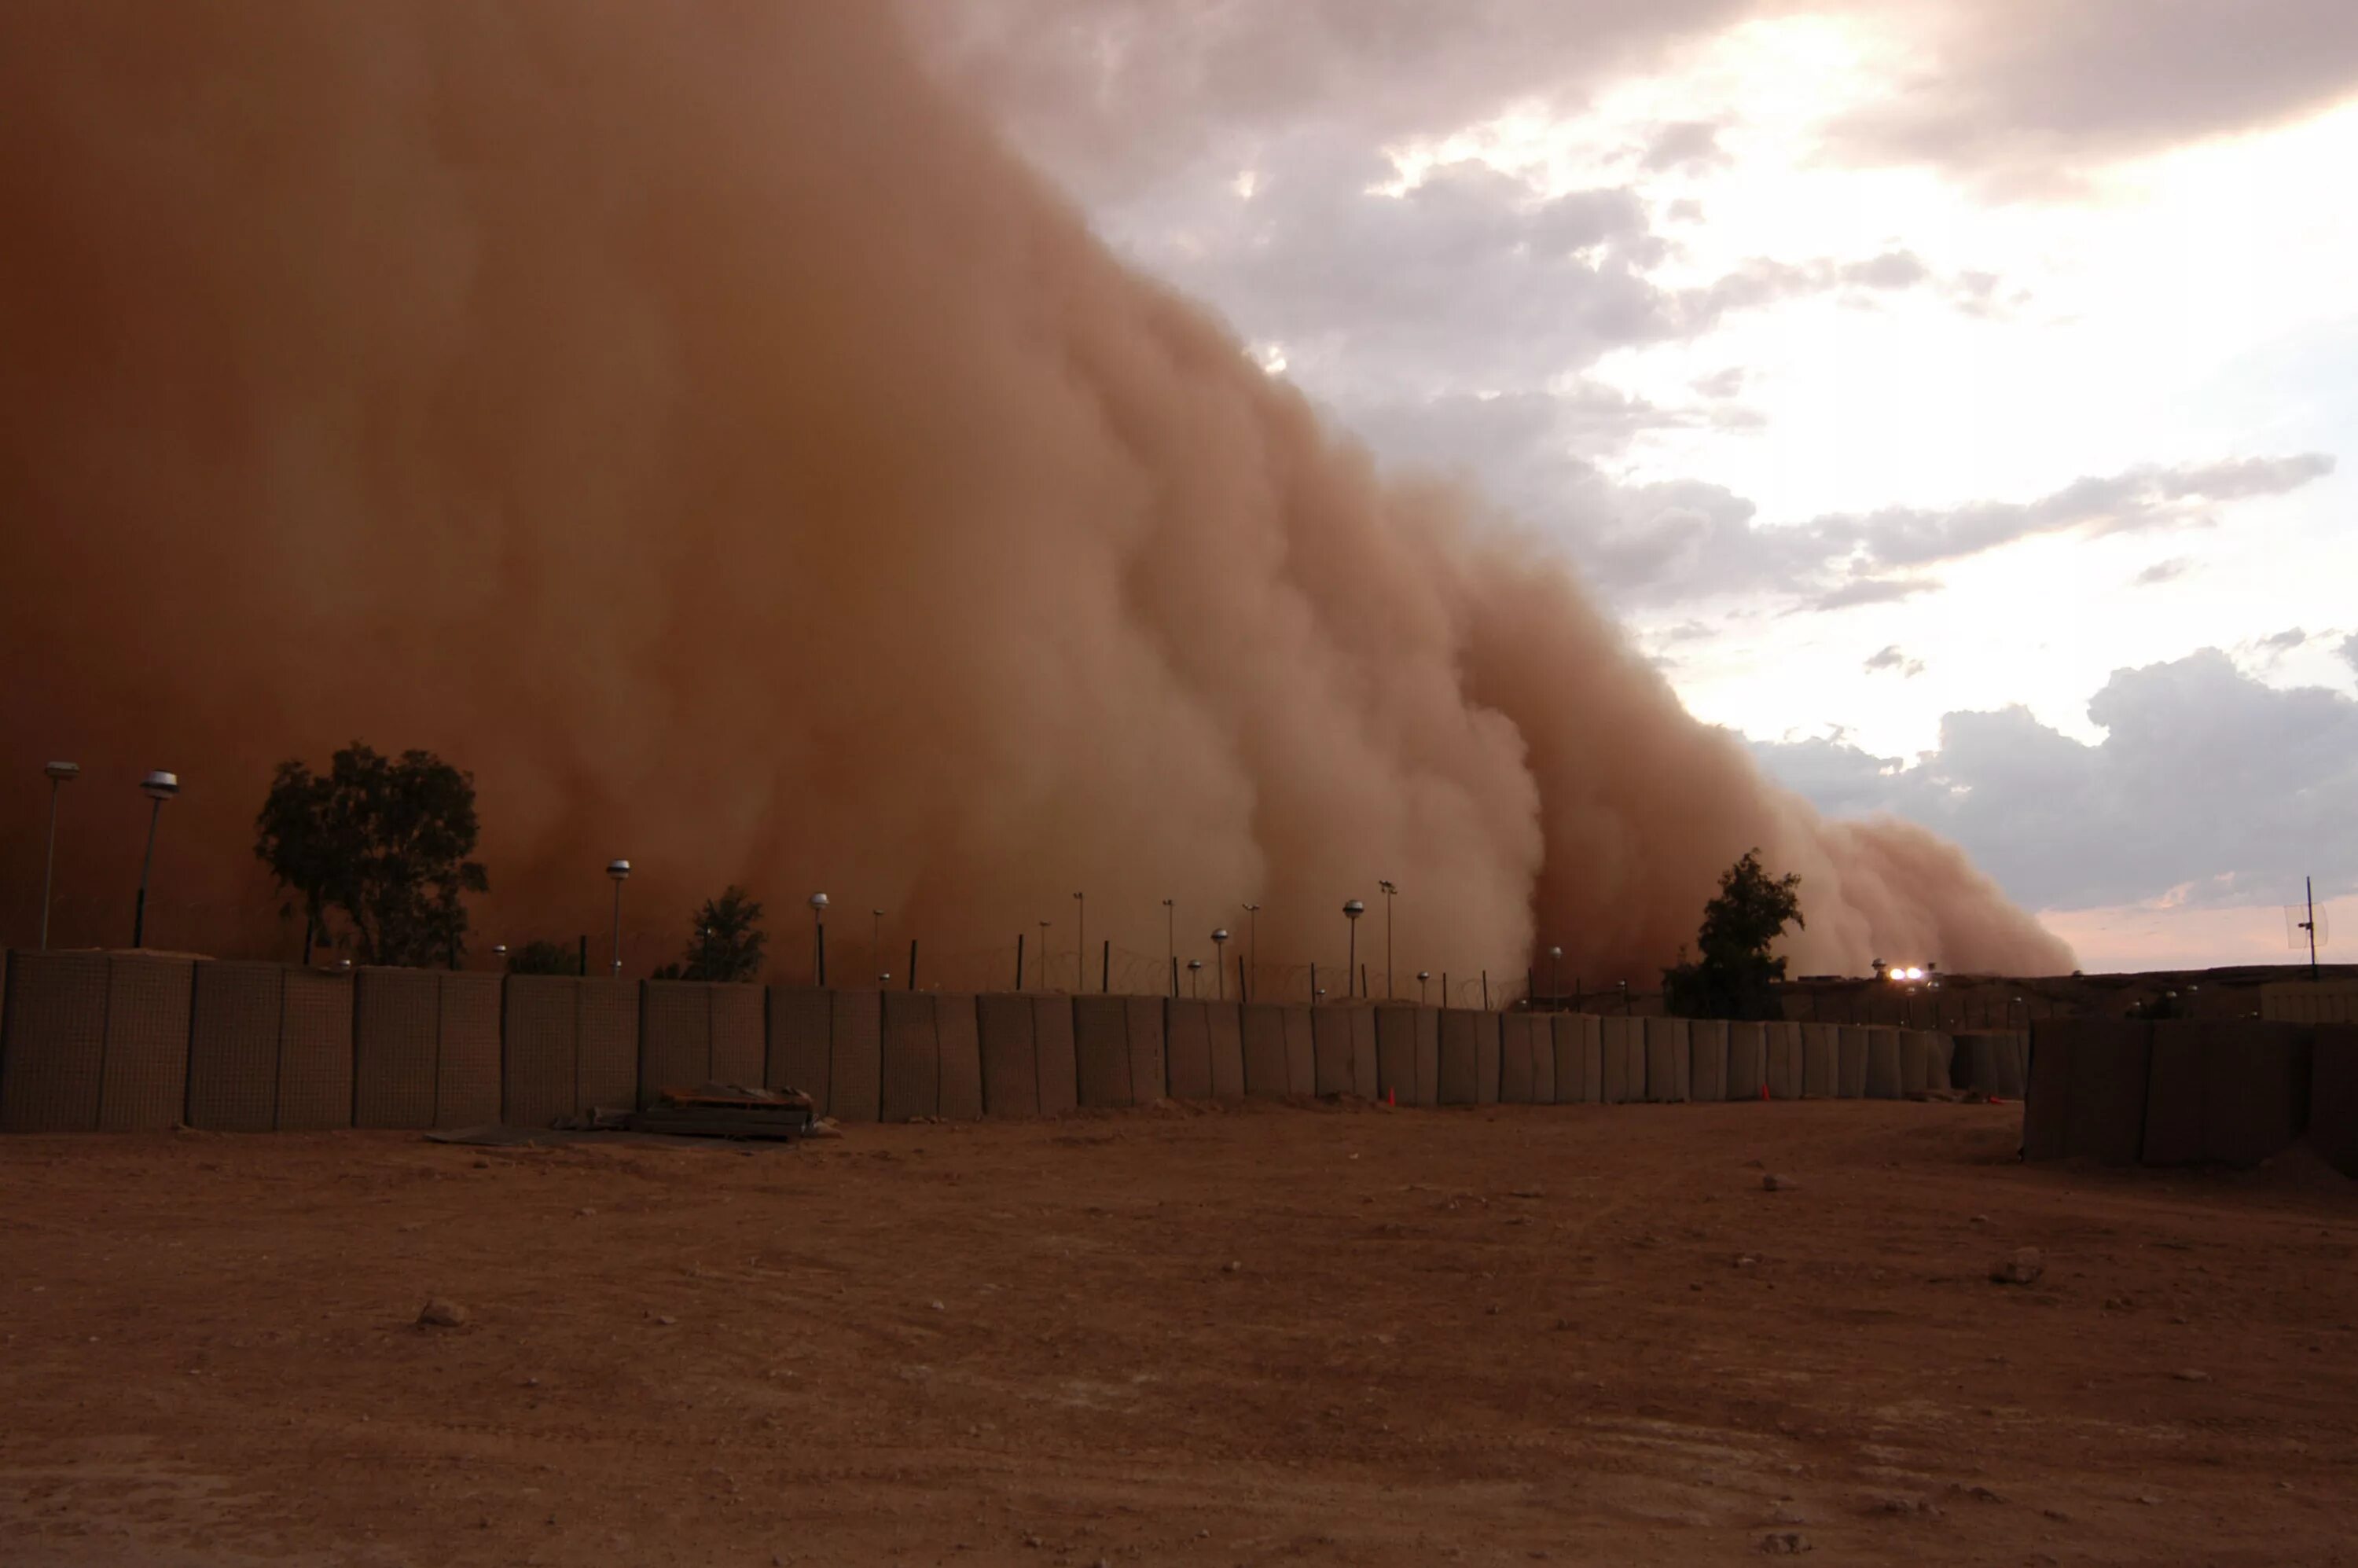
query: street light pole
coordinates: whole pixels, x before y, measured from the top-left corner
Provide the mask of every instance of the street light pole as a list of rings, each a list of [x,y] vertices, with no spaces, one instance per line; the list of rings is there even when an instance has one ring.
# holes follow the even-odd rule
[[[1226,928],[1219,928],[1212,932],[1210,939],[1215,943],[1216,994],[1217,1000],[1225,1000],[1225,976],[1224,947],[1226,941],[1229,939],[1229,934]]]
[[[612,933],[611,977],[617,979],[621,978],[622,967],[621,946],[621,903],[622,884],[631,874],[631,862],[625,859],[617,859],[610,862],[606,870],[614,885]]]
[[[45,952],[48,948],[54,869],[55,833],[59,786],[79,775],[78,764],[69,762],[50,762],[44,770],[52,784],[48,828],[48,844],[39,927],[39,948]]]
[[[1190,1000],[1200,1000],[1200,971],[1202,964],[1200,959],[1191,958],[1186,965],[1189,974]]]
[[[1258,992],[1257,915],[1261,906],[1257,903],[1247,903],[1242,906],[1249,917],[1249,939],[1248,967],[1252,983],[1245,989],[1248,997]]]
[[[1430,978],[1430,971],[1420,970],[1417,977],[1420,986],[1420,1006],[1426,1005],[1428,999],[1426,988]]]
[[[1561,965],[1563,951],[1560,946],[1553,946],[1550,950],[1553,971],[1552,979],[1552,1005],[1561,1007]]]
[[[815,986],[820,989],[826,988],[826,957],[824,935],[824,915],[829,905],[828,896],[822,892],[812,893],[807,902],[814,916],[815,957],[814,966]]]
[[[1175,999],[1177,995],[1177,962],[1175,957],[1175,906],[1174,899],[1167,897],[1161,901],[1166,911],[1166,956],[1172,988],[1172,995]]]
[[[1356,957],[1356,926],[1357,919],[1364,914],[1364,904],[1356,898],[1347,902],[1343,907],[1349,935],[1347,962],[1347,997],[1353,994],[1352,988],[1357,984]]]
[[[1386,919],[1386,961],[1387,1001],[1396,1000],[1393,975],[1393,900],[1398,891],[1396,884],[1388,880],[1379,880],[1379,888],[1385,898]]]
[[[1074,894],[1076,903],[1076,995],[1079,994],[1086,989],[1086,903],[1084,892],[1077,892]]]
[[[1047,957],[1048,937],[1051,922],[1044,919],[1037,922],[1040,931],[1038,970],[1039,989],[1045,990],[1052,989]]]
[[[162,805],[177,795],[179,786],[176,773],[157,769],[146,774],[139,786],[152,800],[150,827],[140,883],[135,905],[135,926],[132,946],[135,949],[144,946],[144,916],[152,871],[154,850]]]

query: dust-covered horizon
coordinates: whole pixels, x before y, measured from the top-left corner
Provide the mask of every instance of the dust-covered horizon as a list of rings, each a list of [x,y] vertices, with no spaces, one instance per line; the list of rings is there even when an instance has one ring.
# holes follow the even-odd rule
[[[11,3],[0,177],[13,238],[0,252],[0,513],[13,546],[0,585],[6,941],[28,944],[38,914],[47,758],[81,762],[59,826],[60,942],[121,942],[146,810],[131,784],[149,766],[182,773],[157,854],[156,945],[279,955],[293,934],[251,852],[253,818],[276,761],[344,744],[428,748],[476,774],[493,892],[473,903],[477,943],[605,930],[608,858],[631,858],[633,925],[685,931],[693,904],[733,881],[769,901],[784,971],[807,892],[954,950],[1070,926],[1075,889],[1087,891],[1090,935],[1159,954],[1172,898],[1184,957],[1255,901],[1264,961],[1341,960],[1343,901],[1396,881],[1400,970],[1513,971],[1561,944],[1566,980],[1648,976],[1689,942],[1719,873],[1748,847],[1801,877],[1809,928],[1786,945],[1799,970],[1861,970],[1873,957],[2028,974],[2070,968],[2070,953],[1944,842],[1904,823],[1831,823],[1762,776],[1736,738],[1694,720],[1545,543],[1450,486],[1391,482],[1199,308],[1118,264],[1072,210],[916,66],[886,7],[849,5],[173,6]]]

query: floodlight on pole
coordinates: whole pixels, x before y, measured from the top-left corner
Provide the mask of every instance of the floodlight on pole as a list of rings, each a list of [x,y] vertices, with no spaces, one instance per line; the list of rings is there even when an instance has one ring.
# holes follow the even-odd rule
[[[1198,999],[1200,988],[1199,983],[1202,960],[1191,957],[1186,966],[1189,974],[1191,1000]]]
[[[1386,921],[1386,960],[1387,1000],[1396,1000],[1393,977],[1393,901],[1398,892],[1396,884],[1388,880],[1379,880],[1379,886],[1385,899]]]
[[[135,949],[144,946],[144,917],[151,875],[157,827],[162,805],[177,796],[180,786],[176,773],[162,769],[147,773],[139,787],[152,801],[150,827],[139,888],[135,906],[135,926],[132,946]]]
[[[1258,979],[1257,916],[1261,907],[1258,903],[1249,903],[1242,905],[1244,912],[1248,914],[1249,921],[1247,964],[1254,983],[1250,989],[1253,994],[1258,994]]]
[[[1223,957],[1225,943],[1229,939],[1229,932],[1224,927],[1214,930],[1210,938],[1216,946],[1216,998],[1225,1000],[1225,967]]]
[[[1086,989],[1086,902],[1084,892],[1076,891],[1073,895],[1076,903],[1076,995]]]
[[[59,787],[79,776],[79,765],[71,762],[53,761],[46,765],[45,772],[52,785],[49,806],[44,880],[39,928],[39,948],[48,949],[54,868],[55,836]]]
[[[1175,903],[1174,898],[1166,897],[1161,901],[1166,912],[1166,965],[1171,974],[1174,996],[1176,993],[1175,923]]]
[[[826,958],[824,935],[824,916],[829,905],[828,896],[823,892],[813,892],[806,902],[814,915],[814,984],[822,989],[826,984]]]
[[[1343,907],[1349,935],[1347,963],[1347,995],[1352,994],[1351,988],[1357,984],[1356,941],[1356,925],[1358,919],[1365,912],[1365,905],[1356,898],[1347,902]]]
[[[1428,999],[1426,988],[1430,979],[1430,971],[1420,970],[1416,977],[1420,986],[1420,1006],[1426,1005]]]
[[[1560,1006],[1562,993],[1561,985],[1561,968],[1563,950],[1560,946],[1552,946],[1550,952],[1553,971],[1552,978],[1552,1001]]]
[[[611,975],[619,979],[622,973],[621,930],[621,904],[622,883],[630,877],[632,867],[628,859],[616,859],[609,862],[605,872],[614,882]]]

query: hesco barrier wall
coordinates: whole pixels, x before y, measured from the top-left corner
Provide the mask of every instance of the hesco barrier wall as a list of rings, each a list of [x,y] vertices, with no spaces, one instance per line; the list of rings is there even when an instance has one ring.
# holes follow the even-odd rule
[[[2084,1158],[2106,1163],[2257,1165],[2304,1137],[2348,1174],[2358,1170],[2358,1029],[2260,1021],[2136,1021],[2101,1019],[2033,1020],[2023,1148],[2028,1160]]]
[[[1397,1104],[1427,1108],[1438,1102],[1438,1011],[1425,1006],[1384,1005],[1374,1009],[1378,1091]]]
[[[1602,1019],[1590,1015],[1558,1013],[1552,1017],[1550,1046],[1553,1056],[1555,1104],[1599,1104],[1602,1094]]]
[[[2035,1033],[1480,1011],[1395,1004],[1244,1004],[1141,997],[946,994],[365,969],[344,975],[280,966],[98,953],[15,954],[0,968],[0,1131],[73,1131],[191,1126],[227,1131],[461,1126],[503,1119],[526,1128],[711,1081],[799,1088],[841,1121],[1033,1117],[1160,1100],[1354,1095],[1416,1106],[1913,1097],[1957,1090],[2028,1100],[2023,1136],[2028,1156],[2156,1164],[2255,1164],[2306,1135],[2331,1161],[2358,1174],[2358,1027],[2279,1022],[2038,1020]]]
[[[495,976],[425,970],[367,968],[353,976],[352,1124],[366,1129],[452,1128],[496,1123],[502,1119],[502,1065],[501,981]]]
[[[2315,1024],[2358,1024],[2358,981],[2338,980],[2331,981],[2300,981],[2265,983],[2260,988],[2262,1020]]]
[[[1718,1102],[1728,1098],[1729,1026],[1725,1022],[1715,1020],[1686,1021],[1689,1046],[1689,1093],[1697,1101]]]
[[[1731,1100],[1747,1100],[1760,1098],[1768,1079],[1768,1024],[1758,1022],[1734,1022],[1726,1024],[1727,1039],[1726,1098]]]
[[[1643,1019],[1626,1016],[1601,1018],[1601,1054],[1600,1100],[1606,1104],[1635,1103],[1646,1098],[1647,1065]]]
[[[2344,1174],[2358,1178],[2358,1025],[2325,1025],[2313,1030],[2313,1057],[2308,1127],[2309,1141],[2318,1152]]]
[[[1691,1055],[1686,1019],[1649,1018],[1642,1020],[1645,1078],[1642,1093],[1636,1097],[1651,1103],[1678,1103],[1691,1099]]]
[[[192,962],[139,955],[10,953],[0,975],[0,1131],[49,1132],[168,1129],[183,1119],[193,979]]]

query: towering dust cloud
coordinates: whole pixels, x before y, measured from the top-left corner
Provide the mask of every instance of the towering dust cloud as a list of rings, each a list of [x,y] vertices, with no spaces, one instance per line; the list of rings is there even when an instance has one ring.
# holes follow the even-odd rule
[[[629,855],[635,963],[659,957],[698,899],[738,880],[772,900],[789,955],[802,895],[825,887],[864,940],[871,904],[939,949],[1009,949],[1020,931],[1071,957],[1075,890],[1087,890],[1089,932],[1159,955],[1171,897],[1184,954],[1256,900],[1264,961],[1341,958],[1341,901],[1396,880],[1401,969],[1517,970],[1552,942],[1590,986],[1645,974],[1690,937],[1717,871],[1749,845],[1807,879],[1801,968],[1859,967],[1873,954],[2019,970],[2065,966],[2068,955],[1946,846],[1906,826],[1829,824],[1759,776],[1736,741],[1693,720],[1546,550],[1442,491],[1390,486],[1201,313],[1110,260],[1075,215],[915,67],[883,7],[864,4],[233,5],[11,0],[1,56],[0,469],[7,938],[29,941],[40,880],[41,760],[79,760],[59,835],[60,938],[121,943],[146,821],[136,773],[173,766],[187,788],[165,815],[150,942],[214,952],[284,952],[294,938],[248,849],[271,764],[345,742],[430,747],[478,774],[494,892],[478,906],[478,941],[604,930],[607,858]]]

